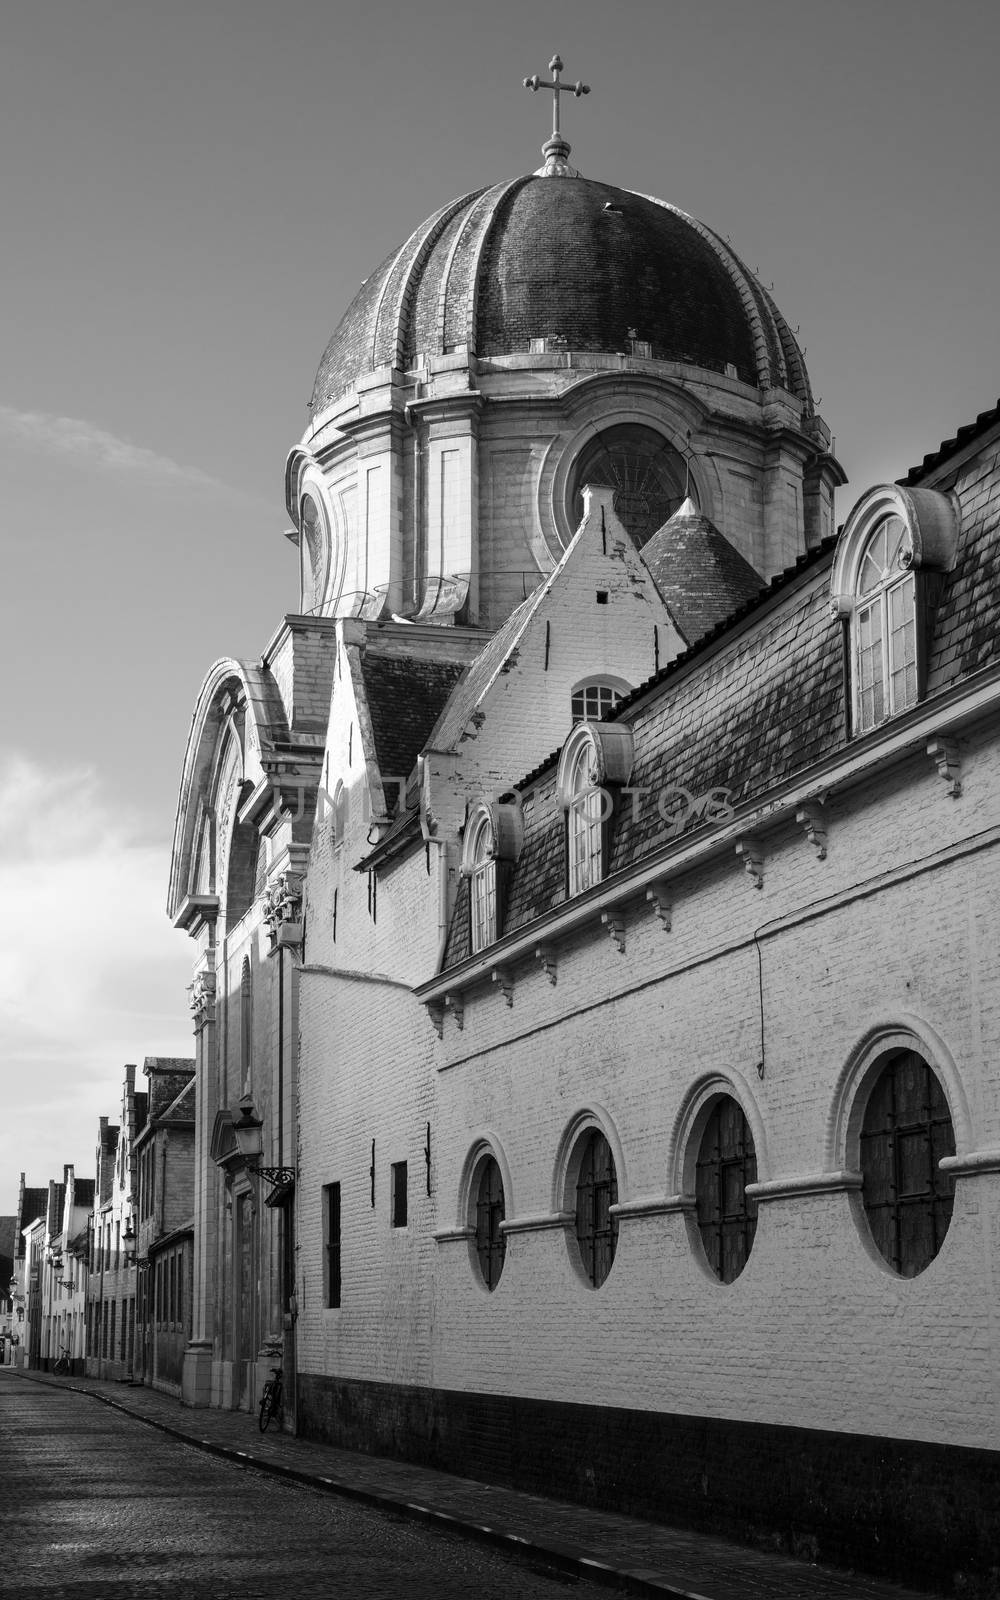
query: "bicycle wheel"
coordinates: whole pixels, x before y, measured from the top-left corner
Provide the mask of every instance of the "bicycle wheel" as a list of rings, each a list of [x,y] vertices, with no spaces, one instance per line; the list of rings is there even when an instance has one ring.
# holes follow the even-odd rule
[[[273,1386],[269,1383],[265,1386],[260,1405],[259,1418],[259,1428],[262,1433],[267,1431],[274,1409],[274,1399]]]

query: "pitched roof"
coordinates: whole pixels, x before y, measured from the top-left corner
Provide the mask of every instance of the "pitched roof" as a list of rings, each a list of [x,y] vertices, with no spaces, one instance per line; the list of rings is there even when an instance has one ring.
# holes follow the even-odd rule
[[[905,477],[898,480],[902,485],[911,486],[919,484],[929,473],[944,463],[947,459],[993,427],[1000,419],[1000,400],[996,406],[979,414],[974,422],[960,427],[953,438],[943,441],[936,451],[927,454],[920,465],[912,467]]]
[[[434,725],[465,668],[453,660],[425,660],[410,654],[391,654],[369,648],[361,652],[360,666],[367,699],[378,766],[384,779],[393,777],[404,780],[410,775]],[[399,789],[397,785],[395,791],[387,794],[387,803],[399,804]]]
[[[640,554],[687,645],[694,643],[755,597],[767,586],[765,580],[707,517],[700,513],[689,497],[646,544]]]
[[[490,685],[500,672],[552,582],[553,574],[513,611],[466,669],[454,694],[443,708],[426,741],[428,746],[437,750],[452,750],[460,742],[480,702]]]
[[[610,824],[608,876],[627,870],[675,835],[656,803],[662,793],[682,787],[694,798],[723,789],[734,807],[761,803],[771,790],[847,744],[842,630],[830,611],[827,573],[835,541],[830,540],[778,579],[751,604],[622,703],[612,720],[628,720],[635,735],[635,761],[629,788],[646,796],[617,810]],[[927,700],[1000,659],[1000,445],[967,464],[955,486],[963,512],[956,561],[942,579],[928,655]],[[508,893],[504,933],[525,927],[565,898],[565,830],[556,792],[555,760],[518,787],[523,796],[524,844]],[[468,890],[461,886],[446,948],[445,970],[470,955]]]

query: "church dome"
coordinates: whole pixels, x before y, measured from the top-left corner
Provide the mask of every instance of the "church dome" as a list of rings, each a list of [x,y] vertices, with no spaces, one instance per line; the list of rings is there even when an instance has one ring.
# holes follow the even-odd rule
[[[468,350],[483,359],[528,354],[532,340],[546,339],[547,347],[601,354],[627,353],[714,370],[764,390],[775,387],[791,392],[811,414],[812,400],[802,351],[769,294],[723,240],[703,224],[662,201],[578,176],[554,178],[535,174],[460,197],[427,220],[365,282],[333,334],[319,366],[310,407],[316,416],[378,367],[412,368],[418,356]]]

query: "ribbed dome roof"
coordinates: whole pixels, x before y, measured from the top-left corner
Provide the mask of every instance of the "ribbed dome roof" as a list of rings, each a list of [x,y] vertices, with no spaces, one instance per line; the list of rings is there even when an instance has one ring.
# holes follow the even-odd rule
[[[464,196],[429,218],[365,282],[330,340],[317,373],[311,408],[319,413],[370,371],[387,364],[406,369],[418,352],[440,354],[467,345],[481,358],[527,352],[531,337],[556,338],[573,352],[628,352],[629,334],[650,344],[652,357],[723,371],[731,365],[741,380],[762,388],[781,386],[812,407],[802,352],[769,295],[723,241],[708,228],[664,202],[586,179],[533,175]]]

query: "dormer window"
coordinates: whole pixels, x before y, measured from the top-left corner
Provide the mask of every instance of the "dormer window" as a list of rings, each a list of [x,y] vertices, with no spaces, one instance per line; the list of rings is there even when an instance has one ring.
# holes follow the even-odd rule
[[[918,697],[915,581],[913,572],[907,570],[909,547],[907,528],[901,517],[892,514],[881,521],[867,543],[861,562],[856,597],[855,624],[858,730],[862,732],[916,703]]]
[[[567,889],[571,896],[581,894],[603,880],[607,870],[608,825],[613,812],[615,794],[631,775],[633,749],[631,729],[622,725],[582,722],[574,729],[561,752],[557,783],[559,800],[567,819]]]
[[[520,849],[521,835],[520,807],[515,799],[488,803],[483,801],[474,808],[466,828],[462,856],[462,873],[470,883],[471,945],[473,953],[478,953],[496,941],[502,929],[505,864],[515,862]]]
[[[496,840],[489,812],[483,808],[475,818],[469,849],[469,872],[471,903],[472,948],[474,953],[496,941],[498,928]]]
[[[928,626],[943,573],[953,565],[958,535],[957,511],[952,498],[937,491],[893,485],[874,488],[859,500],[841,533],[832,572],[833,608],[846,624],[852,720],[855,733],[865,733],[916,704],[924,693]]]

